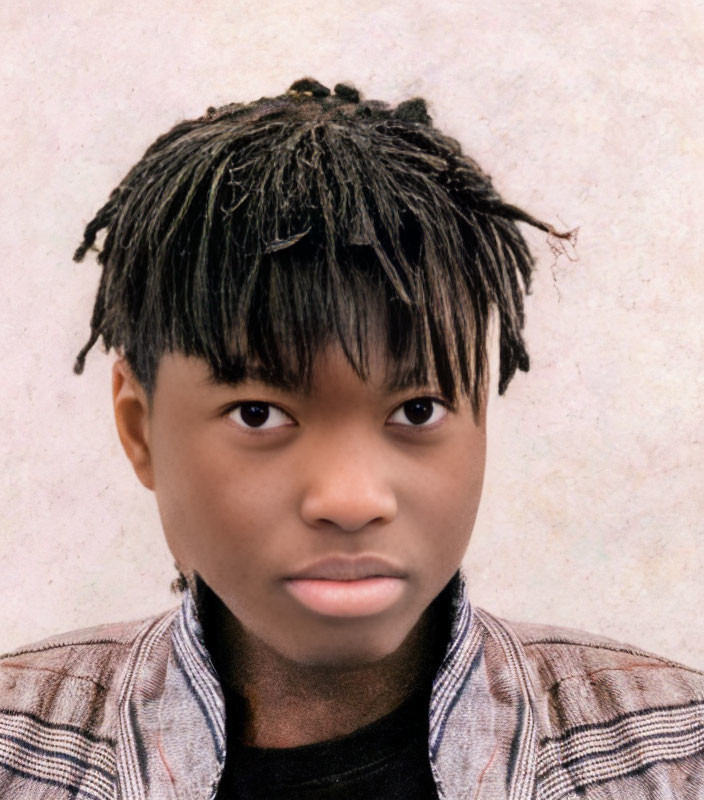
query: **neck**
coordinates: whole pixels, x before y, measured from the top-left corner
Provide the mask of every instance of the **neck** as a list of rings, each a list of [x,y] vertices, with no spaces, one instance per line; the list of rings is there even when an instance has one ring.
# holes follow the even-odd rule
[[[237,730],[227,732],[246,745],[271,748],[296,747],[345,736],[392,712],[420,687],[429,687],[438,666],[446,640],[446,627],[443,623],[444,605],[436,602],[429,607],[403,643],[394,653],[373,664],[350,668],[310,666],[291,661],[248,633],[214,593],[208,590],[204,602],[204,626],[207,645],[222,683],[228,706],[239,709]]]

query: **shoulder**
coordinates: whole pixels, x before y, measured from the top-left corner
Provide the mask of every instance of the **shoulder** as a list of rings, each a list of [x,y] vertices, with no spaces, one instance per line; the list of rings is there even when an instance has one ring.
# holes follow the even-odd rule
[[[96,798],[111,797],[115,770],[115,745],[118,726],[118,704],[121,684],[134,644],[157,622],[175,614],[175,609],[138,620],[100,625],[59,634],[22,646],[0,656],[0,793],[31,791],[41,785],[67,788],[72,791],[84,783],[91,783]]]
[[[104,704],[113,697],[132,647],[143,631],[159,620],[174,614],[174,609],[137,620],[98,625],[61,633],[22,646],[0,655],[0,714],[10,711],[39,715],[48,719],[53,714],[65,717],[79,717],[84,703],[92,708],[98,703]]]
[[[692,667],[626,642],[578,629],[548,625],[504,620],[494,616],[493,618],[512,630],[519,640],[529,661],[535,668],[539,683],[555,684],[588,676],[592,678],[601,671],[629,671],[640,668],[654,670],[653,675],[657,674],[671,680],[680,678],[701,690],[704,686],[704,671]],[[484,616],[491,616],[484,610]]]
[[[508,621],[479,609],[479,618],[489,627],[499,628],[512,641],[525,670],[527,690],[533,707],[538,758],[537,775],[544,795],[556,798],[589,794],[586,789],[611,782],[626,794],[635,780],[679,791],[665,796],[704,796],[704,672],[632,645],[578,629]]]
[[[83,681],[105,690],[112,684],[116,671],[125,658],[141,630],[166,614],[174,612],[170,611],[137,620],[105,624],[59,633],[22,646],[0,655],[0,698],[7,698],[7,692],[2,688],[19,682],[41,684],[59,679]]]

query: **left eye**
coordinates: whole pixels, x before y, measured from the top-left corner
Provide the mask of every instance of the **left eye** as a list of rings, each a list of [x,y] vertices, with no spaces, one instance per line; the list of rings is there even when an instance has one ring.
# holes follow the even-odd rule
[[[437,422],[445,417],[448,413],[447,408],[441,401],[431,397],[420,397],[405,402],[390,418],[391,421],[410,427],[430,427],[430,424]],[[409,422],[404,422],[404,418]]]
[[[290,420],[290,417],[280,409],[270,403],[260,402],[242,402],[231,408],[228,415],[235,421],[238,426],[251,430],[262,429],[269,429],[279,427],[285,427],[285,425],[267,424],[273,422]]]

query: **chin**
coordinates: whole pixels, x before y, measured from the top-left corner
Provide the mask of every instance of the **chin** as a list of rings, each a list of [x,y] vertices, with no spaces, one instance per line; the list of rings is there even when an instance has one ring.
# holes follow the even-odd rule
[[[310,667],[345,669],[358,669],[377,663],[392,655],[401,645],[405,639],[405,635],[399,636],[398,625],[393,630],[370,632],[353,631],[349,626],[342,626],[336,629],[318,634],[317,641],[312,641],[310,637],[297,636],[293,642],[287,642],[285,646],[276,648],[283,656],[296,663]]]

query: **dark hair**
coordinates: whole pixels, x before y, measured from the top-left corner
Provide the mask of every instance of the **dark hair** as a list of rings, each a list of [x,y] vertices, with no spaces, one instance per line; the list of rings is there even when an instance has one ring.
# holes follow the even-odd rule
[[[525,222],[562,239],[570,237],[502,200],[476,162],[462,153],[459,143],[433,127],[423,98],[413,98],[393,107],[376,99],[363,101],[355,87],[339,83],[332,92],[311,78],[296,81],[284,95],[212,108],[198,119],[181,122],[154,142],[89,223],[73,260],[81,261],[89,248],[97,249],[102,272],[91,321],[91,336],[77,357],[74,371],[82,373],[87,352],[101,336],[106,350],[119,349],[151,399],[160,357],[168,350],[205,358],[217,380],[239,382],[255,361],[270,382],[289,388],[309,385],[312,362],[320,346],[336,338],[358,376],[367,379],[369,322],[382,315],[395,385],[437,377],[440,388],[453,403],[459,383],[477,411],[487,371],[486,346],[489,311],[497,308],[500,327],[499,393],[503,394],[517,368],[527,372],[530,364],[521,332],[524,324],[523,294],[529,292],[533,259],[515,222]],[[93,246],[100,229],[108,230],[101,250]]]

